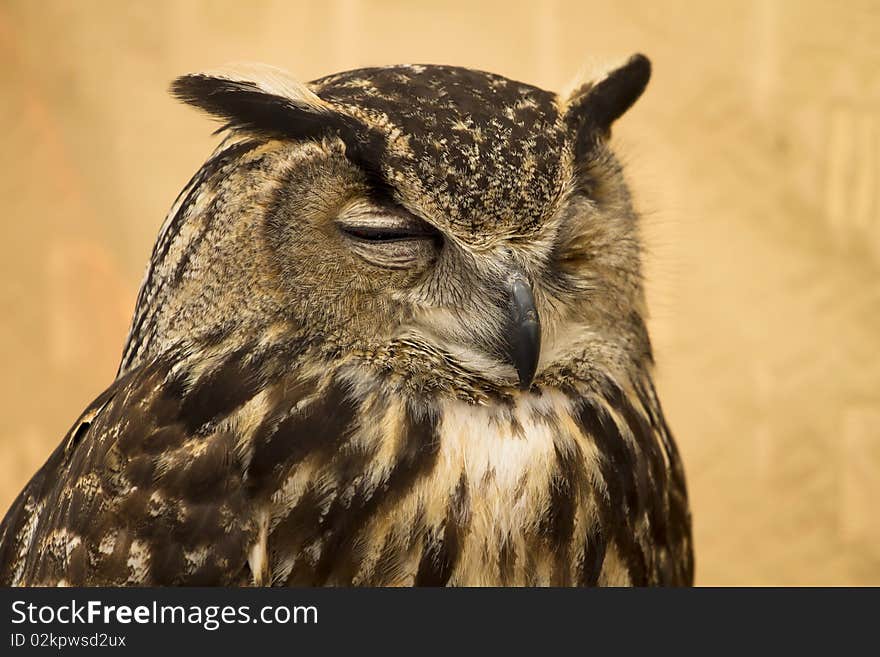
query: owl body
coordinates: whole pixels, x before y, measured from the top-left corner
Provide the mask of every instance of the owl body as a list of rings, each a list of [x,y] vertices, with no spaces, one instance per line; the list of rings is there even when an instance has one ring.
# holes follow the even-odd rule
[[[89,407],[15,502],[0,528],[0,582],[5,584],[314,585],[688,585],[693,575],[689,513],[681,464],[651,380],[652,358],[644,318],[636,218],[619,165],[607,145],[610,124],[642,93],[650,68],[637,57],[564,99],[530,86],[465,68],[419,66],[356,70],[302,85],[271,69],[192,75],[175,82],[176,95],[226,120],[227,138],[178,198],[157,240],[116,381]]]

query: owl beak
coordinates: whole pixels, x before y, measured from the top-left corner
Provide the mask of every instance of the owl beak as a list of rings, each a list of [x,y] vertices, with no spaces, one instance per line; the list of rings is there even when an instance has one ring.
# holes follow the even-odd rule
[[[520,274],[516,274],[509,280],[509,324],[506,344],[508,357],[515,368],[519,379],[519,388],[524,391],[529,389],[536,373],[541,347],[541,327],[532,290],[526,278]]]

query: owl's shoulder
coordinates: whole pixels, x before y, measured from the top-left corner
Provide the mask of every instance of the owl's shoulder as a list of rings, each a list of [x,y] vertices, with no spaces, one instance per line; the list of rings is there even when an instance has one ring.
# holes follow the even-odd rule
[[[12,584],[125,584],[236,583],[245,564],[244,553],[253,531],[244,476],[246,455],[242,449],[241,436],[257,421],[260,383],[247,373],[242,354],[234,354],[197,370],[171,358],[158,360],[121,375],[78,419],[55,451],[18,497],[0,527],[0,581]]]

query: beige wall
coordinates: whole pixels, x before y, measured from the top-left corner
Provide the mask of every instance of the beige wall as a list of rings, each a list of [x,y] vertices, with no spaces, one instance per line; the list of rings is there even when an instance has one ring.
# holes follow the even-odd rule
[[[589,63],[644,51],[655,63],[655,76],[645,97],[619,125],[616,135],[646,221],[649,293],[660,391],[685,459],[693,499],[699,584],[880,584],[880,71],[880,3],[763,0],[732,2],[443,2],[342,0],[335,2],[31,2],[0,2],[0,182],[4,206],[0,285],[0,504],[4,509],[84,407],[113,377],[144,265],[167,207],[213,146],[211,123],[166,96],[167,83],[178,74],[235,60],[261,60],[288,68],[304,79],[351,67],[409,61],[469,65],[559,90]]]

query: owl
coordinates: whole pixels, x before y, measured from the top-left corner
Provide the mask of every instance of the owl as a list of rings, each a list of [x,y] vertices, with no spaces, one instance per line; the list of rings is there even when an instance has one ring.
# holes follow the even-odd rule
[[[172,84],[173,95],[222,121],[223,141],[180,194],[159,233],[139,296],[116,380],[85,410],[13,504],[0,527],[0,585],[493,586],[690,585],[693,578],[691,524],[682,465],[655,391],[640,260],[639,223],[620,164],[609,144],[611,125],[642,95],[651,74],[649,59],[637,55],[564,97],[493,74],[453,66],[405,65],[347,71],[303,84],[271,66],[241,66],[181,77]]]

